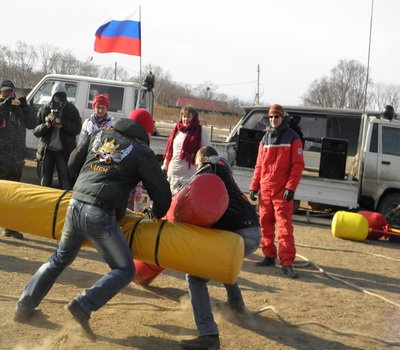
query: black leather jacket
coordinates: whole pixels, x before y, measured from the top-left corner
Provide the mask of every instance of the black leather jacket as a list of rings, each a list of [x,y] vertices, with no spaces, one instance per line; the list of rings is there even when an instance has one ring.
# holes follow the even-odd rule
[[[258,217],[255,208],[250,203],[247,198],[239,188],[234,179],[229,165],[224,158],[217,156],[211,156],[207,161],[203,163],[202,167],[198,170],[194,176],[204,173],[212,173],[218,176],[224,182],[229,198],[229,203],[226,211],[213,227],[214,228],[235,231],[242,228],[251,227],[258,227],[259,225]]]
[[[72,177],[76,180],[73,190],[73,198],[108,209],[115,209],[117,213],[117,218],[124,216],[130,193],[138,182],[142,181],[144,187],[153,203],[152,211],[155,217],[160,218],[164,216],[169,208],[171,201],[170,187],[154,153],[150,148],[147,133],[140,125],[128,119],[123,118],[116,121],[113,128],[99,130],[94,133],[74,150],[70,156],[69,165]]]

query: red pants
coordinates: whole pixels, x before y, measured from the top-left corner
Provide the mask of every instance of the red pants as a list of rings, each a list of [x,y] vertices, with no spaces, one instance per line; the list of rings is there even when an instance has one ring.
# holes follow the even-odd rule
[[[259,200],[259,209],[260,223],[262,234],[261,246],[264,256],[275,259],[279,257],[281,266],[287,266],[292,265],[295,259],[296,251],[293,233],[292,217],[293,207],[293,200],[287,201],[283,200],[283,192],[277,194],[272,197],[269,191],[260,191]],[[278,235],[278,251],[274,243],[276,228]]]

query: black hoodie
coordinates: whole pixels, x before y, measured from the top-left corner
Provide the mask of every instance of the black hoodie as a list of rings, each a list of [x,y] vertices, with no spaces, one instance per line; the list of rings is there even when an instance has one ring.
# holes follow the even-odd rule
[[[142,126],[128,119],[122,118],[115,122],[114,127],[107,129],[101,129],[92,134],[87,140],[73,151],[69,160],[69,165],[72,177],[76,180],[73,190],[72,198],[91,204],[102,203],[108,208],[116,209],[118,218],[124,216],[130,193],[140,180],[153,202],[152,212],[158,218],[163,217],[169,208],[171,200],[170,187],[154,153],[148,145],[149,141],[146,131]]]

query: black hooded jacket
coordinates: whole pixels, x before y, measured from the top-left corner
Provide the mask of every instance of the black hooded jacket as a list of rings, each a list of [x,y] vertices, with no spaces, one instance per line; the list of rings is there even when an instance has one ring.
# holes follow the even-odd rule
[[[226,211],[213,227],[215,228],[233,231],[244,228],[249,227],[259,226],[258,216],[254,208],[247,199],[234,180],[230,166],[222,157],[216,156],[210,156],[208,159],[196,173],[194,176],[204,173],[212,173],[217,175],[224,183],[229,197],[229,203]]]
[[[73,104],[67,101],[62,109],[61,118],[62,128],[59,129],[62,146],[62,153],[66,161],[67,161],[71,152],[76,146],[76,137],[80,132],[82,124],[81,118],[77,109]],[[36,158],[38,161],[42,160],[47,151],[47,147],[50,142],[52,132],[55,130],[53,127],[47,128],[45,119],[51,112],[50,103],[48,105],[41,107],[38,112],[38,124],[33,131],[33,133],[36,137],[40,138],[36,154]]]
[[[73,189],[73,198],[90,204],[103,203],[108,208],[114,208],[117,212],[117,218],[122,217],[125,213],[130,193],[140,180],[153,202],[152,212],[158,218],[163,217],[169,208],[171,200],[171,194],[169,184],[160,167],[154,152],[150,149],[148,136],[144,128],[138,124],[126,118],[122,118],[115,122],[114,127],[107,129],[101,129],[92,134],[85,142],[81,144],[72,152],[68,163],[72,177],[77,180]]]

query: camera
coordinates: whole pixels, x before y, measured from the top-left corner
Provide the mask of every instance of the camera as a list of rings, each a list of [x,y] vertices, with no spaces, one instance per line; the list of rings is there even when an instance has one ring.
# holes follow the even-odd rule
[[[62,124],[61,119],[61,112],[59,108],[59,104],[52,102],[50,105],[50,107],[52,118],[51,122],[53,126],[61,125]]]

